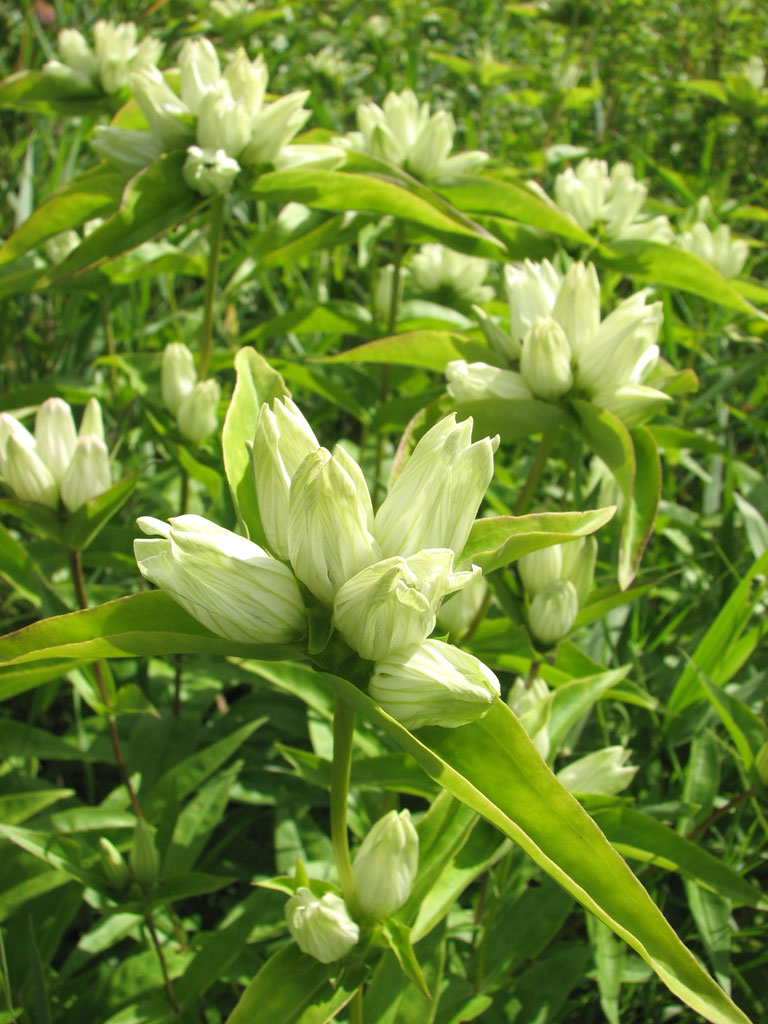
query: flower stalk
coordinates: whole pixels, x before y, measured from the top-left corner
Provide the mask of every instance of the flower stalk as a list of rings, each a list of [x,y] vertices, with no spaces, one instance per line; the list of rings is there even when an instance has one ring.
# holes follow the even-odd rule
[[[204,310],[201,337],[200,357],[198,363],[198,381],[204,381],[207,377],[213,341],[213,331],[216,293],[224,223],[224,195],[218,195],[212,201],[210,211],[208,264],[204,298]]]
[[[334,739],[330,799],[332,848],[342,894],[347,905],[353,913],[356,900],[355,885],[349,848],[347,824],[347,805],[350,777],[352,748],[354,729],[354,710],[338,695],[335,701],[333,728]]]

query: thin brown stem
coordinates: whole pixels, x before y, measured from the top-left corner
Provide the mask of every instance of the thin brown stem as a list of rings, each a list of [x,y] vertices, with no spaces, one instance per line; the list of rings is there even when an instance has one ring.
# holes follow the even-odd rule
[[[130,778],[122,750],[117,729],[115,718],[111,711],[111,701],[100,662],[94,662],[92,667],[102,703],[109,709],[108,718],[108,727],[118,769],[121,779],[128,793],[133,811],[137,818],[142,818],[142,811]],[[80,552],[69,548],[68,553],[71,574],[78,605],[83,611],[89,607],[86,592]]]
[[[144,919],[157,954],[164,980],[164,984],[167,996],[177,1016],[181,1017],[182,1013],[182,1008],[177,999],[171,981],[162,947],[154,925],[154,922],[150,911],[146,909]]]

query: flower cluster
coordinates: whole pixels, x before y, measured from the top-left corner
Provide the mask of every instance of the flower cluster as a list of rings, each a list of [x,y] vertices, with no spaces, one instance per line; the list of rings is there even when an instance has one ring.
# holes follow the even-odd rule
[[[217,410],[220,394],[218,382],[213,379],[198,381],[193,355],[186,345],[180,342],[167,344],[163,352],[161,374],[161,386],[164,405],[175,418],[180,431],[188,440],[199,444],[216,430],[218,423]]]
[[[554,187],[554,204],[586,230],[596,231],[607,240],[641,239],[665,243],[671,241],[673,232],[666,216],[650,217],[642,213],[648,190],[646,186],[635,179],[633,167],[628,162],[619,162],[609,170],[606,161],[585,157],[575,169],[569,167],[556,177]],[[528,183],[542,198],[551,203],[550,197],[534,182]]]
[[[494,288],[484,284],[490,266],[487,260],[462,254],[436,243],[426,243],[410,258],[409,265],[415,285],[426,293],[438,293],[444,290],[449,290],[459,298],[468,302],[483,303],[493,298]]]
[[[310,115],[303,107],[307,91],[291,93],[270,104],[264,103],[268,74],[261,56],[251,62],[241,47],[223,72],[216,52],[209,40],[187,40],[182,48],[179,59],[180,95],[173,91],[160,71],[149,66],[131,76],[130,85],[149,127],[147,132],[111,126],[96,128],[95,149],[114,162],[133,169],[143,166],[164,152],[182,147],[188,152],[183,174],[189,186],[204,195],[229,190],[243,167],[255,168],[278,162],[282,154],[287,160],[286,147]],[[331,155],[339,159],[338,151],[325,147],[322,156]]]
[[[89,500],[107,491],[111,485],[109,454],[105,442],[101,408],[95,397],[88,401],[78,433],[69,404],[59,398],[50,398],[38,408],[33,436],[12,414],[0,413],[0,471],[15,495],[20,499],[35,502],[56,510],[61,500],[68,512],[74,512]]]
[[[527,260],[523,265],[511,265],[506,268],[511,330],[508,334],[476,309],[490,346],[519,367],[515,370],[456,360],[447,365],[448,390],[459,402],[485,398],[535,398],[554,402],[568,395],[586,398],[596,405],[612,411],[630,425],[638,423],[669,398],[662,392],[642,383],[660,353],[656,342],[663,315],[661,302],[646,304],[648,293],[645,289],[624,300],[601,321],[600,314],[600,285],[593,264],[573,263],[563,277],[547,259],[537,264]]]
[[[384,709],[409,728],[431,725],[458,726],[483,716],[500,691],[494,673],[472,656],[442,641],[429,640],[442,597],[467,585],[481,570],[455,571],[454,560],[462,551],[493,471],[493,451],[499,439],[471,442],[472,420],[457,424],[454,417],[443,420],[424,435],[375,516],[362,469],[339,444],[332,453],[320,446],[309,424],[292,401],[286,397],[261,406],[251,453],[261,520],[271,555],[256,545],[197,516],[181,516],[168,524],[145,518],[138,523],[153,539],[134,542],[141,573],[163,588],[215,633],[233,639],[265,643],[298,640],[305,632],[306,618],[297,580],[331,613],[334,627],[361,658],[374,662],[369,693]]]
[[[539,644],[549,647],[568,634],[574,623],[579,607],[588,597],[593,581],[597,549],[597,542],[593,536],[537,550],[518,559],[517,567],[529,602],[528,620],[531,633]]]
[[[451,155],[456,125],[452,115],[445,110],[430,114],[429,104],[425,102],[420,104],[414,93],[408,89],[400,93],[390,92],[385,98],[381,107],[374,103],[360,104],[357,109],[357,123],[359,131],[350,133],[341,141],[352,149],[369,154],[405,170],[422,180],[450,181],[481,166],[490,158],[482,151],[470,151]]]
[[[128,85],[131,74],[154,67],[162,56],[163,44],[153,37],[147,37],[138,42],[137,26],[131,22],[117,24],[104,20],[98,20],[93,29],[94,44],[93,49],[77,29],[63,29],[58,36],[58,49],[61,60],[48,61],[44,66],[44,72],[80,81],[86,84],[97,84],[108,94],[117,93]]]
[[[710,198],[705,195],[696,203],[694,210],[696,219],[688,229],[681,232],[675,239],[675,244],[685,250],[693,253],[712,265],[726,278],[737,277],[746,263],[749,253],[749,245],[744,239],[732,239],[729,226],[716,221]]]
[[[370,830],[356,853],[352,867],[354,882],[354,915],[364,923],[382,920],[397,911],[408,899],[417,873],[419,844],[418,837],[407,810],[400,812],[392,810],[378,820]],[[329,891],[319,898],[307,886],[299,886],[287,903],[285,910],[289,931],[301,950],[324,963],[334,962],[347,954],[359,941],[360,929],[343,898]]]

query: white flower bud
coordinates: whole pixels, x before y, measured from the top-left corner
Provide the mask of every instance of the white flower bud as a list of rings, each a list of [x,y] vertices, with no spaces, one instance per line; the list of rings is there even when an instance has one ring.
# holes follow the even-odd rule
[[[510,322],[512,337],[520,346],[528,332],[536,321],[551,315],[561,282],[561,276],[547,259],[538,264],[526,259],[522,265],[508,265],[505,269],[505,278],[510,311]]]
[[[163,352],[161,370],[161,390],[164,405],[175,417],[183,399],[191,393],[197,382],[197,374],[192,353],[186,345],[180,342],[168,343]]]
[[[586,601],[592,588],[597,554],[597,540],[594,535],[561,545],[562,551],[562,577],[571,581],[576,589],[580,606]]]
[[[190,114],[185,104],[167,85],[161,72],[154,68],[141,70],[132,76],[131,83],[135,97],[150,127],[152,133],[165,149],[173,149],[184,145],[191,140],[192,128],[185,120]]]
[[[443,596],[471,582],[474,572],[453,573],[454,552],[446,548],[419,552],[406,559],[396,556],[370,565],[344,583],[337,593],[334,605],[334,624],[347,642],[365,659],[378,661],[395,651],[419,644],[434,630],[436,611]]]
[[[418,837],[407,810],[399,812],[392,810],[377,821],[366,836],[356,854],[353,863],[353,871],[357,904],[365,917],[374,920],[380,920],[392,914],[404,904],[410,894],[418,869]]]
[[[235,56],[229,64],[223,76],[229,85],[233,96],[240,103],[254,116],[262,107],[268,79],[268,71],[261,55],[253,61],[249,60],[245,51],[241,45],[237,51]]]
[[[642,423],[666,403],[671,401],[671,397],[656,389],[645,385],[630,383],[611,389],[594,393],[591,397],[592,404],[610,411],[616,415],[630,428]]]
[[[170,520],[169,524],[146,516],[138,519],[138,525],[151,539],[137,539],[134,543],[134,552],[142,575],[164,590],[201,623],[218,635],[234,641],[248,643],[292,643],[306,633],[306,614],[298,585],[289,568],[250,541],[195,515],[184,515]]]
[[[570,793],[611,796],[618,794],[628,786],[638,770],[638,766],[625,764],[631,755],[630,751],[619,744],[596,751],[569,764],[557,772],[557,779]]]
[[[123,892],[131,882],[131,875],[123,857],[117,848],[106,837],[101,837],[99,841],[101,866],[104,874],[111,887],[118,892]]]
[[[302,108],[309,95],[308,90],[289,94],[261,108],[258,113],[251,117],[251,126],[250,141],[239,156],[240,163],[244,166],[260,166],[274,161],[280,152],[291,140],[310,117],[310,111]]]
[[[87,435],[78,439],[71,461],[61,482],[61,497],[64,504],[70,512],[74,512],[89,500],[107,491],[111,486],[111,476],[108,450],[104,442],[96,436]]]
[[[376,514],[374,532],[385,557],[398,554],[404,557],[427,548],[450,548],[460,557],[478,509],[493,474],[493,454],[499,439],[484,438],[471,444],[472,418],[456,423],[455,414],[440,421],[423,436]]]
[[[555,544],[529,553],[520,557],[517,566],[524,587],[528,595],[532,598],[552,582],[560,579],[563,575],[563,545]]]
[[[437,111],[430,119],[412,145],[404,166],[415,175],[424,179],[437,177],[441,166],[450,152],[456,128],[455,121],[448,111]]]
[[[622,385],[637,382],[638,364],[646,365],[648,350],[654,348],[663,318],[663,309],[661,301],[645,306],[647,291],[642,291],[627,298],[602,321],[590,344],[580,353],[576,363],[576,384],[591,394],[613,390]]]
[[[306,456],[321,446],[302,413],[289,397],[273,400],[271,409],[265,402],[260,408],[251,455],[260,516],[266,537],[272,551],[283,560],[288,560],[288,510],[291,479]]]
[[[37,448],[34,436],[22,423],[9,413],[2,412],[0,416],[0,473],[7,478],[7,448],[10,437],[14,437],[25,447],[33,451]]]
[[[523,376],[519,373],[480,362],[469,364],[462,360],[453,360],[447,364],[445,372],[448,383],[448,391],[458,402],[465,402],[492,398],[509,399],[531,399],[533,395]]]
[[[520,363],[521,373],[534,395],[548,401],[554,401],[566,394],[573,386],[573,373],[571,367],[571,352],[565,332],[558,322],[551,317],[547,317],[535,322],[524,338]]]
[[[377,663],[369,684],[369,694],[384,710],[408,729],[416,729],[429,725],[457,727],[477,720],[485,715],[500,692],[499,682],[491,670],[476,658],[454,646],[435,640],[428,640],[420,645],[394,653]]]
[[[202,195],[208,196],[227,191],[231,188],[240,170],[240,165],[235,159],[227,155],[223,149],[213,150],[208,149],[204,150],[197,146],[189,146],[187,152],[187,156],[183,169],[183,177],[188,186]]]
[[[529,609],[529,626],[537,642],[545,646],[550,646],[556,643],[569,632],[572,627],[578,612],[578,595],[572,582],[565,580],[558,580],[550,583],[534,596]]]
[[[221,149],[230,157],[237,158],[251,138],[251,115],[244,105],[234,100],[227,82],[223,80],[205,94],[200,103],[197,120],[196,135],[199,148],[214,151]]]
[[[550,690],[547,683],[537,676],[528,687],[524,679],[518,677],[510,690],[507,699],[507,704],[519,719],[543,760],[548,757],[550,746],[548,728],[551,706],[549,698]]]
[[[74,453],[77,442],[77,434],[71,408],[64,400],[55,397],[47,400],[39,407],[35,421],[36,452],[49,469],[57,485],[61,485]]]
[[[359,491],[359,480],[348,472],[341,461],[324,448],[318,448],[307,455],[292,478],[289,499],[288,530],[288,545],[290,560],[298,578],[325,604],[332,605],[337,591],[342,584],[362,569],[380,559],[380,553],[369,529],[372,513],[370,496]]]
[[[81,239],[77,232],[73,230],[66,230],[46,240],[44,244],[45,252],[47,259],[53,263],[61,263],[73,250],[79,246]]]
[[[552,316],[562,327],[568,340],[571,355],[575,358],[590,344],[598,329],[600,322],[600,287],[596,270],[593,264],[573,263],[561,283],[553,309]]]
[[[359,937],[359,926],[352,920],[342,899],[333,893],[325,893],[321,898],[314,896],[310,889],[301,886],[286,903],[285,912],[289,931],[302,952],[311,956],[323,963],[330,963],[342,958],[357,944]]]
[[[94,79],[98,71],[98,59],[82,34],[77,30],[68,28],[60,31],[58,35],[58,50],[64,64],[89,79]]]
[[[197,114],[204,96],[219,82],[221,75],[219,60],[214,47],[208,40],[204,39],[187,39],[182,47],[179,57],[179,63],[181,82],[181,97],[185,105],[192,113]]]
[[[27,446],[14,435],[7,440],[6,453],[6,478],[11,489],[19,499],[38,503],[54,509],[59,505],[59,490],[53,475],[34,449]]]
[[[187,439],[198,444],[216,431],[218,424],[217,412],[220,395],[220,386],[213,378],[197,383],[189,394],[181,401],[176,416],[178,428]]]
[[[105,441],[105,435],[102,412],[100,404],[96,398],[92,397],[88,402],[84,411],[78,433],[78,438],[90,437],[95,437],[102,441]]]

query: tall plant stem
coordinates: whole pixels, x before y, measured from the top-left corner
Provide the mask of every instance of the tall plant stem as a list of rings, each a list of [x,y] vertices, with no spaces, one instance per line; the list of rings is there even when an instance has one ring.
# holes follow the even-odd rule
[[[163,976],[166,993],[170,1003],[179,1018],[182,1014],[182,1008],[175,995],[161,944],[158,937],[151,911],[146,909],[144,920],[151,937],[156,952]]]
[[[525,514],[539,483],[548,458],[554,445],[555,431],[544,432],[533,460],[530,467],[527,479],[514,507],[513,513],[516,517]]]
[[[338,874],[342,894],[350,910],[355,906],[355,887],[348,842],[347,819],[347,808],[354,727],[354,711],[341,697],[337,696],[335,702],[333,728],[334,737],[330,800],[331,820],[331,836],[334,859]]]
[[[204,311],[198,367],[198,380],[202,381],[207,377],[212,347],[213,337],[214,310],[224,222],[224,196],[219,196],[213,200],[210,211],[209,246],[207,275],[205,284]]]
[[[349,1024],[363,1024],[363,992],[361,987],[354,995],[349,1005],[349,1017],[348,1015]]]
[[[401,268],[404,245],[404,231],[402,221],[396,220],[395,227],[393,262],[393,269],[387,324],[387,337],[394,333],[398,318]],[[374,485],[372,500],[375,509],[377,502],[380,485],[380,476],[383,453],[383,438],[380,434],[377,440]],[[383,405],[388,398],[390,381],[389,365],[385,364],[382,369],[380,384],[379,402]]]
[[[108,715],[108,726],[112,745],[120,777],[128,793],[133,811],[137,818],[142,817],[142,811],[137,797],[132,785],[122,750],[117,729],[115,718],[111,711],[109,694],[100,662],[93,662],[93,669],[102,702],[110,711]],[[69,548],[68,553],[70,569],[78,605],[83,611],[89,607],[86,593],[80,552]]]

